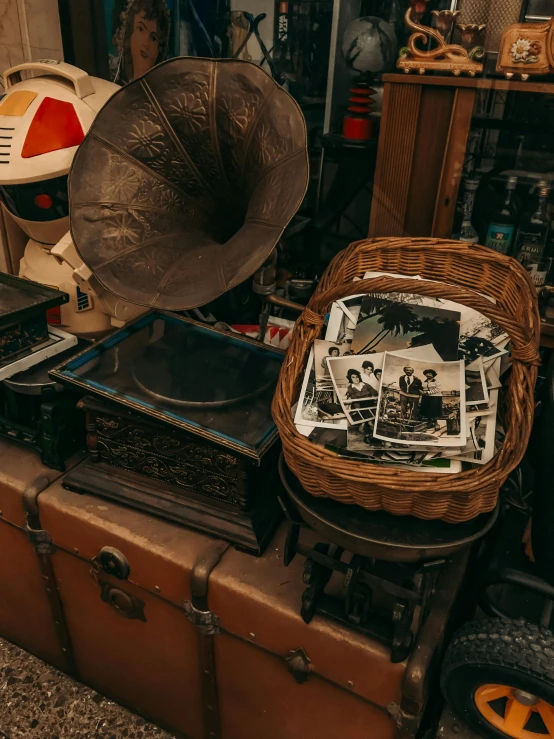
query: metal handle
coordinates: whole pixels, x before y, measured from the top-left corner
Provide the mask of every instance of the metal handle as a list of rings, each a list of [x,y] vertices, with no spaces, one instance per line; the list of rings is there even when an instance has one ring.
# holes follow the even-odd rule
[[[72,65],[54,60],[40,60],[36,61],[26,62],[15,66],[7,70],[4,74],[4,84],[7,91],[15,84],[21,81],[21,71],[26,70],[33,71],[39,73],[37,76],[46,75],[60,77],[72,83],[76,96],[81,99],[95,93],[94,83],[91,77],[84,71]]]
[[[121,580],[127,580],[130,574],[131,569],[129,563],[124,554],[115,548],[111,547],[103,547],[99,553],[91,562],[93,570],[97,573],[102,570],[107,574],[112,575]]]

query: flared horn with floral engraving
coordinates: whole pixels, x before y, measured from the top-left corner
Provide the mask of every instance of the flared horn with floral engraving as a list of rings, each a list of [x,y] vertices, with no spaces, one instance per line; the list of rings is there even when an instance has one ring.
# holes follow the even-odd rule
[[[179,311],[205,304],[248,278],[268,257],[305,195],[308,178],[306,131],[303,115],[293,98],[259,67],[245,61],[180,58],[164,62],[116,93],[98,115],[74,159],[69,183],[71,231],[78,253],[104,287],[117,296],[134,303]]]

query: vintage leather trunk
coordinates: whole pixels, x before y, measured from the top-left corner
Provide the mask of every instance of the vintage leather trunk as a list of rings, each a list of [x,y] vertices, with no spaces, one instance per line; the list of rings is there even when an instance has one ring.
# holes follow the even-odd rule
[[[62,669],[70,669],[64,641],[65,632],[58,614],[54,615],[58,601],[46,578],[51,574],[50,558],[35,551],[34,546],[40,549],[42,543],[36,539],[34,543],[28,532],[24,498],[32,501],[36,490],[46,487],[60,476],[60,472],[43,465],[36,451],[0,439],[0,634],[50,663]],[[74,457],[66,463],[70,469],[81,457]]]
[[[388,739],[413,737],[429,694],[434,689],[433,671],[448,617],[465,569],[465,555],[456,557],[443,569],[432,603],[408,661],[392,665],[388,648],[354,630],[316,616],[308,626],[300,617],[303,561],[298,556],[287,569],[283,566],[284,524],[260,559],[237,550],[230,544],[105,500],[65,489],[54,471],[45,468],[28,452],[0,441],[0,509],[0,633],[178,736],[200,739],[301,739],[307,736],[334,739],[338,733],[350,739]]]

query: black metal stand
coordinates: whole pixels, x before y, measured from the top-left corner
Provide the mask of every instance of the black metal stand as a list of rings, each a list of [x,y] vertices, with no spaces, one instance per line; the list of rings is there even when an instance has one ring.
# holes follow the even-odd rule
[[[69,388],[61,386],[49,378],[47,371],[79,351],[76,347],[53,357],[0,383],[0,436],[36,449],[40,455],[42,463],[47,466],[61,471],[65,471],[65,460],[85,445],[85,429],[82,414],[77,410],[76,406],[80,396]]]
[[[391,651],[391,663],[401,662],[409,655],[415,635],[427,611],[429,599],[447,558],[458,550],[469,546],[489,530],[497,518],[497,511],[479,517],[468,523],[454,526],[438,521],[422,521],[409,517],[398,517],[382,512],[373,512],[307,494],[286,466],[281,455],[278,471],[289,498],[279,498],[290,524],[284,552],[284,563],[287,567],[297,554],[306,557],[303,580],[307,587],[302,596],[301,615],[307,624],[317,614],[345,624],[389,646]],[[309,546],[300,541],[304,529],[313,529],[328,541]],[[335,572],[342,576],[341,587],[331,594],[326,592]]]

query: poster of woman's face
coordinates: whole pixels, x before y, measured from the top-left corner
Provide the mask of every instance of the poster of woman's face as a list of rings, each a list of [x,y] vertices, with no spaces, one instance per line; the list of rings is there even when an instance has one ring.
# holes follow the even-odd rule
[[[176,0],[105,0],[106,17],[109,39],[110,71],[112,80],[121,84],[125,84],[143,75],[157,64],[170,56],[175,56],[175,25],[172,21],[175,15]]]

